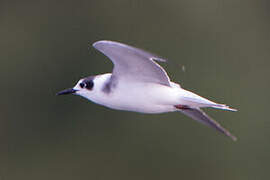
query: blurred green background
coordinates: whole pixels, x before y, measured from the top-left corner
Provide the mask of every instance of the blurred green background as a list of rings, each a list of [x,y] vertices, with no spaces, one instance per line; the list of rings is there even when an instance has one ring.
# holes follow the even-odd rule
[[[15,1],[1,1],[0,12],[0,59],[1,85],[0,118],[0,180],[86,179],[103,180],[107,179],[124,180],[146,179],[150,180],[167,179],[238,180],[269,179],[270,138],[269,107],[270,23],[269,2],[261,0],[147,0],[122,0],[34,1]],[[238,141],[234,142],[221,134],[178,113],[151,115],[112,110],[97,105],[77,96],[56,97],[55,92],[73,86],[80,78],[90,75],[111,72],[112,64],[103,55],[92,48],[88,49],[87,44],[104,39],[115,40],[148,50],[169,59],[169,64],[162,64],[168,72],[172,80],[179,83],[184,87],[212,100],[229,105],[240,110],[236,113],[207,109],[208,113],[238,137]]]

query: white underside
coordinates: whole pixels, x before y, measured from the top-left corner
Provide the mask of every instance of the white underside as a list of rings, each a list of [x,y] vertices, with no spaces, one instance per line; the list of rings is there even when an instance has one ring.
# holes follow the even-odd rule
[[[131,111],[139,112],[144,113],[162,113],[166,112],[177,111],[177,109],[173,106],[178,105],[184,105],[195,108],[206,107],[211,107],[230,110],[227,106],[215,103],[191,92],[186,90],[182,89],[178,84],[171,82],[171,87],[153,83],[130,82],[121,83],[117,84],[117,87],[113,89],[110,93],[102,92],[102,79],[96,79],[95,84],[95,89],[93,92],[78,94],[96,103],[113,109]]]

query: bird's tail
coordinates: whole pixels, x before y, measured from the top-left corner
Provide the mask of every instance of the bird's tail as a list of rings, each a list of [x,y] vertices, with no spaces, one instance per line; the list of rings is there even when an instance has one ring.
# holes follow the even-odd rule
[[[220,109],[230,111],[234,111],[234,112],[239,110],[232,108],[231,108],[228,106],[224,104],[217,104],[209,106],[213,108]]]

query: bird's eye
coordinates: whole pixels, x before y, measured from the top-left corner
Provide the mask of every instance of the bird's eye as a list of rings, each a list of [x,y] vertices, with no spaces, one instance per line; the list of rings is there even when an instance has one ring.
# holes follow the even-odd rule
[[[81,83],[78,85],[82,88],[86,87],[85,86],[85,83]]]
[[[91,90],[92,89],[94,85],[93,81],[90,81],[86,82],[86,83],[85,87],[89,90]]]

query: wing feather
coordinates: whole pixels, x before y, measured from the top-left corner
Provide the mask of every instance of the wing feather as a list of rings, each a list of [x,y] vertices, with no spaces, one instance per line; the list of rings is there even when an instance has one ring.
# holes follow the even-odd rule
[[[193,119],[198,121],[210,127],[214,128],[218,131],[222,133],[231,138],[235,141],[238,139],[236,137],[232,135],[229,131],[224,128],[217,122],[210,117],[204,112],[200,109],[190,108],[186,108],[188,109],[179,109],[182,113]]]
[[[117,42],[104,40],[102,41],[98,41],[93,44],[93,47],[100,51],[112,61],[114,65],[113,73],[112,74],[115,80],[120,81],[124,80],[127,81],[134,81],[145,82],[158,83],[163,85],[170,86],[170,81],[168,76],[164,69],[153,60],[165,62],[166,60],[159,57],[153,54],[137,48]]]

